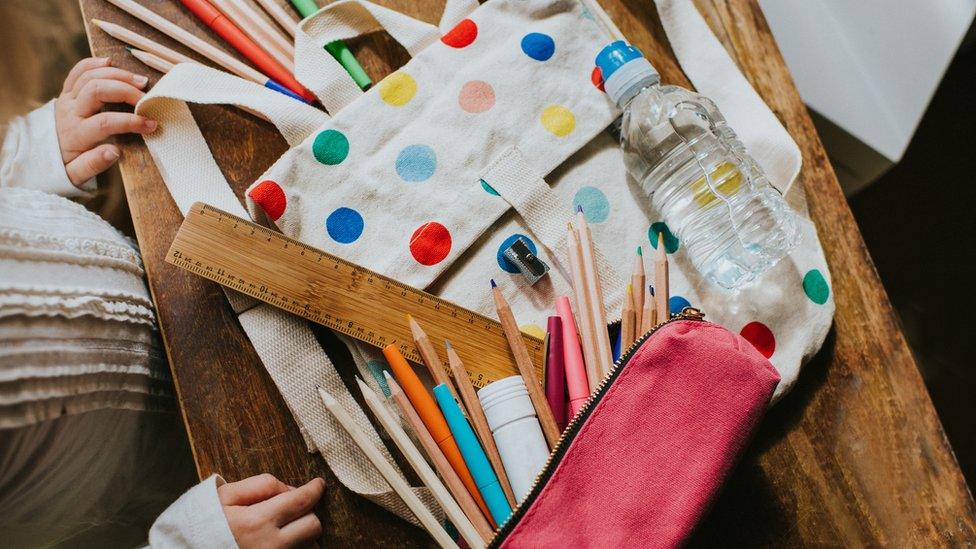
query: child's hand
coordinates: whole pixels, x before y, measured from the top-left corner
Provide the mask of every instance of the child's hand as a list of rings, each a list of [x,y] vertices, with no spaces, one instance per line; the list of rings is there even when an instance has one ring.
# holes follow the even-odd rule
[[[141,90],[148,82],[147,77],[111,67],[107,58],[89,58],[81,61],[73,67],[66,79],[61,93],[55,103],[55,115],[56,129],[66,173],[70,181],[77,186],[109,168],[121,156],[117,146],[102,142],[115,134],[130,133],[148,134],[155,130],[156,122],[131,113],[113,112],[99,112],[106,103],[127,103],[134,106],[144,95]]]
[[[249,549],[253,547],[304,547],[315,546],[322,530],[320,522],[312,510],[322,495],[326,483],[320,478],[315,478],[299,488],[291,488],[269,474],[262,474],[236,482],[224,484],[216,490],[232,533],[241,549]]]

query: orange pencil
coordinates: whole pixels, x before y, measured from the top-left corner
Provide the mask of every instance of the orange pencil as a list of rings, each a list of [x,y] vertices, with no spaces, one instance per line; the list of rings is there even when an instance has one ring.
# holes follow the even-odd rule
[[[383,348],[384,355],[398,382],[431,435],[485,516],[493,523],[491,515],[465,463],[455,440],[437,404],[400,352],[395,343]]]

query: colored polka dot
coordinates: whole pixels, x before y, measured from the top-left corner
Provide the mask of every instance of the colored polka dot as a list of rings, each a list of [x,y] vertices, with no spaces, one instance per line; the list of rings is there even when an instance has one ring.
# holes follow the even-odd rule
[[[482,113],[492,108],[495,102],[495,94],[491,85],[486,82],[477,80],[466,82],[461,88],[458,99],[459,106],[466,112],[471,113]]]
[[[417,91],[417,84],[413,77],[403,71],[398,71],[391,74],[382,80],[379,85],[379,97],[386,103],[393,106],[403,106],[411,100]]]
[[[524,53],[531,58],[538,61],[545,61],[551,58],[555,51],[555,44],[553,38],[545,34],[539,33],[529,33],[523,37],[521,44],[521,48]]]
[[[819,305],[826,303],[830,294],[829,287],[821,271],[817,269],[812,269],[806,273],[803,279],[802,285],[805,293],[810,300]]]
[[[441,41],[448,46],[455,48],[463,48],[471,44],[476,40],[478,32],[477,26],[471,19],[464,19],[447,33],[441,37]]]
[[[740,332],[740,335],[752,344],[761,354],[767,358],[771,357],[775,351],[776,344],[774,336],[770,329],[762,323],[757,321],[753,321],[744,326]]]
[[[658,234],[664,232],[664,243],[666,253],[673,254],[679,249],[679,239],[673,234],[668,226],[663,222],[655,222],[650,227],[648,231],[648,238],[652,247],[656,250],[658,242]]]
[[[545,129],[558,137],[562,137],[570,134],[575,129],[575,117],[569,109],[560,105],[552,105],[545,108],[541,114],[540,121]]]
[[[321,132],[317,135],[313,143],[312,148],[313,154],[318,161],[326,165],[336,165],[340,163],[348,156],[349,148],[349,143],[347,138],[342,132],[333,129],[329,129]]]
[[[428,145],[416,144],[405,147],[399,154],[397,158],[395,168],[397,173],[404,181],[411,182],[423,182],[432,176],[436,169],[436,156],[433,150]]]
[[[278,184],[271,180],[267,180],[260,183],[250,190],[248,196],[257,204],[258,204],[269,218],[274,221],[278,220],[285,211],[287,202],[284,192]]]
[[[504,240],[499,247],[496,254],[496,259],[499,266],[503,270],[509,273],[516,274],[521,273],[516,265],[511,262],[504,255],[504,251],[510,247],[516,240],[521,239],[525,242],[532,254],[537,254],[537,249],[536,245],[527,235],[517,234],[513,234]]]
[[[546,333],[543,328],[536,324],[526,324],[519,327],[520,331],[528,335],[536,338],[541,340],[545,338]]]
[[[691,189],[693,193],[693,198],[698,205],[703,208],[733,195],[741,188],[743,179],[741,173],[736,166],[728,162],[721,162],[710,175],[713,186],[717,180],[716,190],[723,196],[718,195],[711,187],[703,176],[691,184]]]
[[[423,224],[415,230],[410,240],[409,247],[411,254],[418,263],[427,266],[435,265],[445,259],[450,252],[452,244],[452,240],[449,230],[443,225],[434,221]]]
[[[364,221],[360,213],[353,209],[346,207],[340,207],[332,212],[326,219],[326,228],[330,237],[337,242],[344,244],[352,243],[360,237],[364,228]]]
[[[687,307],[691,306],[690,302],[685,298],[679,295],[675,295],[670,297],[668,302],[670,314],[677,314],[683,311]]]
[[[595,87],[596,87],[601,91],[605,92],[604,81],[602,76],[602,72],[599,66],[594,66],[594,67],[591,73],[591,81]]]
[[[606,196],[600,189],[590,186],[584,186],[577,191],[573,199],[573,212],[576,212],[581,207],[587,222],[592,223],[600,223],[604,221],[609,217],[610,209],[610,205]]]
[[[492,186],[488,184],[485,180],[481,179],[480,182],[483,189],[488,193],[495,196],[500,196],[500,195]]]

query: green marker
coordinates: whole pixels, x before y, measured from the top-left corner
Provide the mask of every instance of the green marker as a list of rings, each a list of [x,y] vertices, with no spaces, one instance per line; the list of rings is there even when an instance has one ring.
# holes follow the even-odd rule
[[[328,44],[324,47],[349,74],[354,81],[360,88],[365,90],[373,83],[347,46],[343,41],[339,40]],[[319,7],[314,0],[291,0],[291,2],[302,18],[306,18],[318,11]]]

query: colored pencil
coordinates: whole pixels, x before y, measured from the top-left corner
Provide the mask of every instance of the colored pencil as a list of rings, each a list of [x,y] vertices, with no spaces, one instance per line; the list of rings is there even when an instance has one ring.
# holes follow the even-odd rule
[[[357,377],[357,382],[367,405],[399,449],[410,465],[441,507],[447,517],[472,549],[484,547],[486,542],[452,496],[398,422],[385,407],[380,398],[364,381]]]
[[[183,63],[193,63],[197,61],[126,28],[116,24],[97,19],[92,19],[91,22],[100,29],[115,38],[123,42],[152,54],[172,64]]]
[[[597,358],[597,352],[596,335],[593,327],[592,310],[589,302],[590,297],[586,289],[586,282],[583,273],[583,265],[578,234],[573,225],[569,224],[567,245],[569,257],[576,309],[576,318],[579,323],[579,337],[583,354],[588,387],[595,388],[599,381]]]
[[[469,418],[490,462],[498,477],[507,500],[513,508],[516,504],[515,497],[481,404],[472,385],[467,372],[461,359],[449,341],[445,341],[445,345],[447,349],[448,359],[452,373]]]
[[[430,433],[461,480],[486,517],[492,517],[483,499],[471,474],[464,461],[459,448],[436,402],[397,348],[396,344],[390,344],[382,350],[395,377]]]
[[[309,101],[315,101],[315,96],[295,79],[291,72],[279,63],[252,40],[209,2],[205,0],[179,0],[186,7],[198,18],[236,50],[271,78]]]
[[[497,315],[504,331],[518,368],[523,378],[532,403],[546,439],[551,450],[556,444],[560,435],[553,416],[543,393],[528,351],[510,307],[502,295],[494,280],[491,280],[492,292],[496,309]]]
[[[605,303],[600,277],[595,258],[596,254],[592,236],[581,207],[577,209],[576,227],[579,237],[587,291],[590,295],[590,305],[592,309],[593,328],[596,336],[598,373],[600,380],[610,371],[613,362],[612,353],[607,326]]]
[[[558,316],[550,316],[547,320],[545,383],[544,387],[547,401],[552,412],[558,429],[562,432],[565,428],[568,421],[567,414],[568,410],[566,376],[566,371],[564,357],[562,319]]]
[[[445,384],[450,390],[458,401],[458,396],[440,358],[437,353],[429,338],[419,324],[411,315],[407,314],[408,323],[417,349],[435,384]]]
[[[171,62],[151,53],[136,49],[127,46],[127,50],[140,61],[149,67],[164,74],[170,71],[174,65]]]
[[[371,462],[413,513],[438,544],[444,547],[455,548],[458,547],[437,520],[413,491],[407,482],[372,443],[364,432],[357,426],[352,418],[333,396],[320,387],[318,390],[321,398],[326,407]]]
[[[657,323],[657,313],[656,306],[655,291],[653,286],[648,286],[648,291],[645,300],[644,310],[642,314],[642,324],[640,328],[640,335],[642,336],[652,329]]]
[[[621,312],[621,330],[620,353],[622,356],[635,340],[636,334],[636,318],[633,302],[633,286],[628,284],[626,294]]]
[[[669,268],[667,254],[665,248],[664,235],[661,231],[658,235],[658,243],[654,261],[655,271],[656,308],[659,322],[667,321],[670,317],[669,302]]]
[[[340,40],[326,44],[325,48],[349,74],[358,86],[363,89],[367,88],[372,84],[371,80],[348,48],[345,42]],[[317,12],[319,8],[314,0],[291,0],[292,4],[303,18],[306,18]]]
[[[294,72],[294,46],[274,27],[247,3],[240,0],[209,0],[213,5],[260,47],[290,72]]]
[[[589,398],[590,386],[588,382],[580,343],[575,320],[569,299],[566,295],[557,298],[556,307],[562,323],[563,334],[562,338],[563,348],[563,357],[569,401],[570,416],[574,416]]]
[[[633,290],[633,306],[635,317],[635,327],[639,328],[642,324],[642,319],[644,304],[644,290],[646,282],[645,271],[642,252],[642,247],[638,246],[634,266],[631,277],[631,283]]]
[[[294,37],[298,21],[275,0],[256,0],[259,5],[277,22],[280,27],[286,31],[289,37]]]

